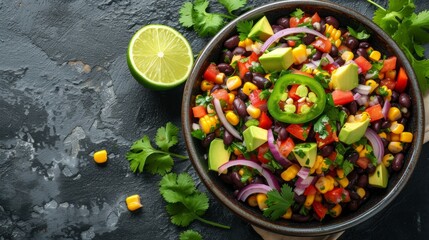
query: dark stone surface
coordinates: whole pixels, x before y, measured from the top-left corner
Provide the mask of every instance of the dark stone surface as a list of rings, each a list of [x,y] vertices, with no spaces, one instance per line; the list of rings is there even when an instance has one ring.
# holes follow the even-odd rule
[[[178,234],[188,228],[180,228],[171,224],[158,191],[159,176],[144,174],[138,175],[131,173],[125,155],[131,143],[145,134],[154,136],[156,129],[169,121],[180,126],[180,105],[183,86],[170,91],[156,92],[144,88],[131,77],[125,59],[128,42],[134,32],[144,25],[151,23],[166,24],[179,30],[192,44],[194,55],[198,53],[209,39],[197,37],[195,33],[178,25],[178,10],[184,1],[150,0],[141,1],[121,0],[64,0],[52,1],[14,0],[0,2],[0,228],[0,239],[178,239]],[[429,145],[426,144],[414,174],[406,188],[388,208],[367,222],[347,231],[340,239],[425,239],[429,234],[429,210],[428,205],[429,183]],[[204,217],[232,226],[232,230],[223,230],[211,227],[199,222],[192,223],[189,228],[201,232],[205,239],[260,239],[249,225],[236,217],[209,195],[211,206]],[[126,196],[137,193],[141,195],[144,208],[136,213],[128,212],[124,203]],[[370,18],[375,8],[365,1],[352,2],[336,0],[340,4],[355,9]],[[174,172],[188,171],[194,178],[200,190],[208,192],[199,181],[189,161],[175,163]],[[92,162],[92,154],[99,149],[108,149],[109,163],[101,167]],[[419,10],[429,8],[428,1],[415,0]],[[186,150],[182,142],[174,151],[186,155]],[[271,1],[248,1],[254,6]],[[378,1],[385,6],[387,1]]]

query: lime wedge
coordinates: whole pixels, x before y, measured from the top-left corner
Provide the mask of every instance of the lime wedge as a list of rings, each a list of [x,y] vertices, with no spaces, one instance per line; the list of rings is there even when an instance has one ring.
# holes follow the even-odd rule
[[[151,24],[145,26],[136,32],[131,39],[128,46],[127,57],[127,62],[131,73],[135,79],[145,87],[155,90],[166,90],[177,86],[184,82],[188,77],[191,71],[193,64],[193,57],[192,50],[187,40],[179,32],[172,28],[164,25]]]

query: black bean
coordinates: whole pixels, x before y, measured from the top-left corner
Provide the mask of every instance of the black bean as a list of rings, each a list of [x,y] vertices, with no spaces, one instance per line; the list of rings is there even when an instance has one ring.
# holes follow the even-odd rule
[[[348,205],[348,210],[352,211],[352,212],[357,210],[359,206],[359,200],[351,200]]]
[[[235,35],[231,37],[224,42],[224,47],[229,49],[231,50],[238,46],[238,44],[240,40],[238,35]]]
[[[411,111],[410,110],[406,110],[408,111],[402,114],[403,117],[408,119],[411,115]]]
[[[359,158],[359,153],[358,153],[355,151],[352,152],[348,155],[347,155],[346,159],[352,163],[355,163]]]
[[[274,33],[276,33],[284,29],[281,25],[273,25],[271,26]]]
[[[404,154],[402,153],[398,153],[394,156],[394,160],[393,158],[391,165],[393,171],[399,171],[401,170],[404,163]]]
[[[393,90],[392,93],[391,98],[391,102],[394,103],[398,102],[399,98],[399,93],[397,93],[397,92]]]
[[[357,182],[357,186],[362,187],[363,187],[363,188],[367,186],[368,182],[368,175],[364,174],[363,174],[361,175],[360,175]]]
[[[228,76],[232,75],[234,72],[234,68],[229,64],[225,63],[221,63],[217,65],[219,71],[224,73]]]
[[[252,81],[253,77],[253,76],[252,72],[249,71],[245,73],[243,79],[241,79],[245,82],[249,82]]]
[[[337,57],[339,52],[338,48],[334,45],[332,43],[330,52],[329,54],[333,57]]]
[[[312,57],[312,59],[316,61],[321,59],[323,53],[322,52],[317,50],[316,52]]]
[[[325,19],[321,19],[320,24],[320,29],[316,30],[319,32],[323,34],[324,34],[326,29],[326,24],[325,26],[326,22]]]
[[[234,171],[231,174],[231,179],[234,189],[240,189],[244,187],[245,186],[243,182],[241,180],[241,176],[238,172]]]
[[[309,45],[314,41],[316,36],[312,34],[306,34],[306,36],[304,36],[302,40],[304,44]]]
[[[345,61],[341,58],[337,58],[333,61],[335,62],[339,65],[342,66],[340,65],[344,65]]]
[[[384,148],[386,148],[388,146],[389,142],[387,139],[383,138],[381,138],[381,140],[383,144]]]
[[[237,93],[237,97],[244,101],[246,101],[248,98],[248,96],[244,93],[242,88],[239,88]]]
[[[403,117],[397,122],[404,125],[406,125],[406,124],[408,120],[406,117]]]
[[[223,143],[227,146],[228,146],[233,142],[234,138],[234,136],[226,130],[224,132],[223,139]]]
[[[220,177],[224,182],[228,184],[232,184],[231,174],[229,173],[225,174],[221,174]]]
[[[246,49],[242,47],[236,47],[232,52],[233,55],[245,55],[246,53]]]
[[[214,92],[215,90],[222,89],[222,86],[217,84],[209,91]]]
[[[341,109],[343,111],[348,115],[350,115],[350,112],[348,108],[344,106],[342,106]]]
[[[272,83],[270,82],[272,81],[270,81],[264,77],[262,77],[258,75],[254,75],[252,80],[252,84],[253,83],[260,89],[265,89],[270,87]]]
[[[381,126],[382,129],[385,129],[390,128],[391,125],[390,121],[386,120],[384,120]]]
[[[359,200],[360,198],[359,194],[358,194],[354,191],[349,191],[351,199],[355,200]]]
[[[248,114],[246,109],[246,105],[243,100],[239,98],[235,98],[233,102],[233,106],[238,115],[242,118],[245,118]]]
[[[361,48],[359,48],[356,50],[356,54],[359,56],[361,56],[367,59],[368,59],[368,54],[366,50],[367,49]]]
[[[259,176],[256,176],[252,178],[251,183],[254,183],[263,184],[264,182],[263,178]]]
[[[365,85],[366,80],[364,75],[361,75],[360,73],[359,78],[359,84],[361,84]]]
[[[254,78],[256,76],[263,77],[264,77],[264,74],[257,72],[254,72],[252,73]]]
[[[279,18],[276,23],[284,28],[289,28],[290,24],[289,23],[289,18],[283,17],[281,18]]]
[[[380,131],[381,127],[381,120],[375,120],[377,121],[373,121],[371,124],[372,129],[376,132],[378,133]]]
[[[294,200],[299,204],[303,204],[305,202],[306,198],[307,197],[302,194],[300,195],[294,194]]]
[[[300,222],[306,222],[310,220],[310,215],[304,216],[305,215],[296,214],[292,214],[291,220],[292,219],[293,221]]]
[[[351,115],[355,115],[358,109],[358,105],[356,101],[354,101],[350,102],[348,105],[347,103],[347,107],[349,111],[349,112]]]
[[[327,157],[332,153],[334,149],[333,145],[329,144],[331,145],[326,145],[321,148],[320,151],[320,155],[323,157]]]
[[[371,174],[375,172],[376,168],[372,163],[369,163],[367,169],[368,174]]]
[[[410,96],[406,93],[401,93],[399,96],[399,97],[398,101],[400,105],[406,108],[409,108],[411,105],[411,100]]]
[[[215,139],[216,135],[215,137],[215,133],[210,133],[208,134],[207,134],[205,138],[202,141],[202,143],[203,147],[208,148],[210,145],[211,141]]]
[[[384,102],[384,101],[383,97],[382,97],[378,95],[376,95],[377,100],[380,105],[383,106]]]
[[[327,16],[325,19],[326,23],[333,26],[334,28],[338,29],[339,27],[339,22],[335,17],[331,16]]]
[[[346,38],[345,45],[348,47],[352,50],[353,50],[358,47],[359,43],[359,42],[356,38],[352,36],[349,36]]]
[[[356,171],[354,171],[350,172],[347,176],[348,180],[349,180],[349,184],[348,187],[353,188],[355,185],[358,179],[358,173],[357,175]]]
[[[224,62],[229,64],[229,62],[230,64],[233,57],[233,55],[231,51],[229,50],[225,50],[227,51],[224,51],[221,58],[221,62]]]
[[[279,130],[278,135],[278,140],[282,141],[287,139],[289,137],[289,133],[285,130],[287,129],[283,127]]]
[[[369,48],[370,44],[369,43],[364,41],[365,42],[360,42],[359,44],[359,48],[365,48],[363,49]]]

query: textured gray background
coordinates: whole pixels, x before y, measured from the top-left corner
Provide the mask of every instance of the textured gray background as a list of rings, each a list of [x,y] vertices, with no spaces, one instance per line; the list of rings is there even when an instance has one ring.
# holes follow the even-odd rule
[[[126,51],[129,39],[141,26],[151,23],[166,24],[179,30],[191,43],[194,54],[198,53],[210,39],[197,37],[194,32],[183,28],[178,24],[178,10],[184,1],[154,0],[137,1],[125,0],[0,0],[0,239],[178,239],[179,233],[188,228],[179,228],[170,223],[158,190],[159,177],[146,174],[137,175],[130,172],[128,163],[124,157],[131,143],[145,134],[154,136],[157,128],[171,121],[180,127],[180,108],[183,86],[170,91],[156,92],[145,89],[131,77],[126,62]],[[341,239],[426,239],[429,234],[429,173],[429,144],[426,145],[414,174],[405,189],[387,209],[369,221],[347,231]],[[249,225],[234,216],[210,195],[210,207],[205,217],[231,226],[232,230],[220,230],[195,221],[190,227],[200,232],[205,239],[260,239]],[[340,4],[356,10],[370,18],[375,8],[365,1],[336,1]],[[144,208],[136,213],[131,213],[125,208],[124,200],[128,195],[136,193],[141,195]],[[92,161],[93,151],[106,148],[109,153],[109,163],[102,168]],[[175,163],[174,172],[188,171],[193,176],[202,191],[207,191],[199,181],[189,161]],[[419,10],[429,9],[429,2],[422,0],[415,0]],[[186,155],[186,150],[182,142],[174,151]],[[251,6],[273,1],[249,1]],[[387,1],[377,1],[385,7]],[[212,10],[220,7],[214,4]]]

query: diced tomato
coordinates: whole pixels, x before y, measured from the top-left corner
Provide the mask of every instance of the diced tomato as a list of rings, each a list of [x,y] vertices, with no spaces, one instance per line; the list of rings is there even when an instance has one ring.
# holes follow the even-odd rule
[[[296,17],[291,17],[289,21],[289,26],[292,28],[296,27],[300,24],[303,23],[304,19],[304,17],[300,18],[300,19]]]
[[[266,111],[267,107],[267,100],[265,99],[261,99],[260,97],[260,93],[263,91],[259,89],[255,89],[257,90],[254,90],[250,93],[249,98],[251,102],[252,105],[260,109],[262,110],[260,111]]]
[[[377,105],[374,105],[365,109],[365,113],[366,112],[369,114],[370,118],[370,122],[371,122],[384,118],[383,114],[382,113],[382,108],[380,104],[375,104]]]
[[[221,100],[225,101],[227,104],[229,101],[229,95],[227,90],[223,89],[216,89],[216,90],[211,93],[211,94],[213,97],[218,99]]]
[[[338,106],[339,105],[344,105],[353,101],[354,101],[353,95],[352,91],[334,90],[332,93],[332,97],[334,104],[334,105]]]
[[[281,155],[285,157],[289,157],[287,156],[291,153],[295,146],[295,144],[292,138],[289,137],[285,140],[281,141],[277,141],[277,143],[278,149]]]
[[[294,40],[287,40],[288,46],[291,47],[295,47],[296,43]]]
[[[290,88],[288,95],[289,93],[289,97],[296,101],[297,100],[301,98],[301,97],[296,94],[297,89],[299,86],[299,84],[295,84],[291,86],[291,90]]]
[[[369,163],[369,159],[366,157],[360,157],[356,162],[356,163],[360,168],[365,169],[367,168]]]
[[[333,151],[327,158],[331,160],[331,161],[335,161],[336,159],[336,155],[337,155],[336,151]]]
[[[311,20],[312,24],[313,24],[317,22],[320,22],[321,20],[321,19],[317,12],[311,17],[312,22]]]
[[[332,190],[325,193],[324,196],[325,200],[330,203],[335,204],[342,202],[350,201],[350,196],[348,191],[342,188],[338,187]]]
[[[393,57],[390,57],[382,61],[383,62],[383,66],[381,70],[379,71],[382,73],[386,72],[390,70],[394,70],[396,69],[396,65],[397,57],[395,56],[391,56]]]
[[[286,131],[288,132],[295,137],[301,140],[305,141],[308,136],[311,126],[305,126],[301,124],[290,124],[287,128],[286,126]]]
[[[362,56],[360,56],[353,60],[355,61],[355,62],[361,70],[364,75],[368,70],[370,70],[372,68],[372,64],[364,57]]]
[[[239,73],[241,79],[243,79],[245,74],[249,71],[248,64],[246,62],[242,62],[239,60],[238,62],[237,60],[237,64]]]
[[[258,148],[258,153],[257,158],[261,163],[266,164],[270,161],[268,159],[264,157],[265,153],[266,153],[270,150],[269,149],[268,143],[266,143],[262,145]]]
[[[312,205],[314,211],[320,219],[321,220],[323,219],[328,211],[328,210],[321,202],[315,201],[314,201]]]
[[[259,60],[259,57],[257,53],[253,52],[252,52],[250,56],[248,58],[248,63],[250,63],[255,62]]]
[[[314,185],[309,185],[305,190],[303,194],[305,196],[316,194],[317,189],[316,189]]]
[[[394,89],[396,85],[396,83],[393,79],[387,78],[384,79],[380,81],[380,86],[385,86],[391,90],[395,90]]]
[[[259,123],[258,127],[265,129],[270,129],[272,125],[272,121],[270,117],[265,113],[267,112],[262,112],[260,117],[259,118]]]
[[[330,40],[328,39],[317,38],[313,43],[310,44],[312,45],[318,50],[325,53],[329,53],[331,50],[332,45]]]
[[[397,75],[396,84],[394,90],[400,93],[402,93],[406,89],[408,81],[408,77],[404,69],[405,68],[400,67],[399,71]]]
[[[194,117],[196,118],[200,118],[206,115],[207,113],[206,108],[204,107],[205,106],[200,105],[196,106],[192,108],[193,114]]]
[[[338,142],[338,138],[336,132],[334,131],[333,130],[329,123],[326,123],[325,126],[328,133],[328,135],[323,139],[321,138],[319,133],[316,133],[315,136],[316,141],[319,148],[320,148],[326,145],[330,144],[334,142]]]
[[[338,68],[338,65],[332,64],[334,63],[330,63],[328,64],[324,66],[323,65],[323,69],[327,71],[328,71],[331,75],[333,71]]]
[[[221,73],[220,72],[217,67],[216,64],[212,63],[211,63],[207,68],[203,75],[204,79],[208,81],[215,82],[217,74]]]

